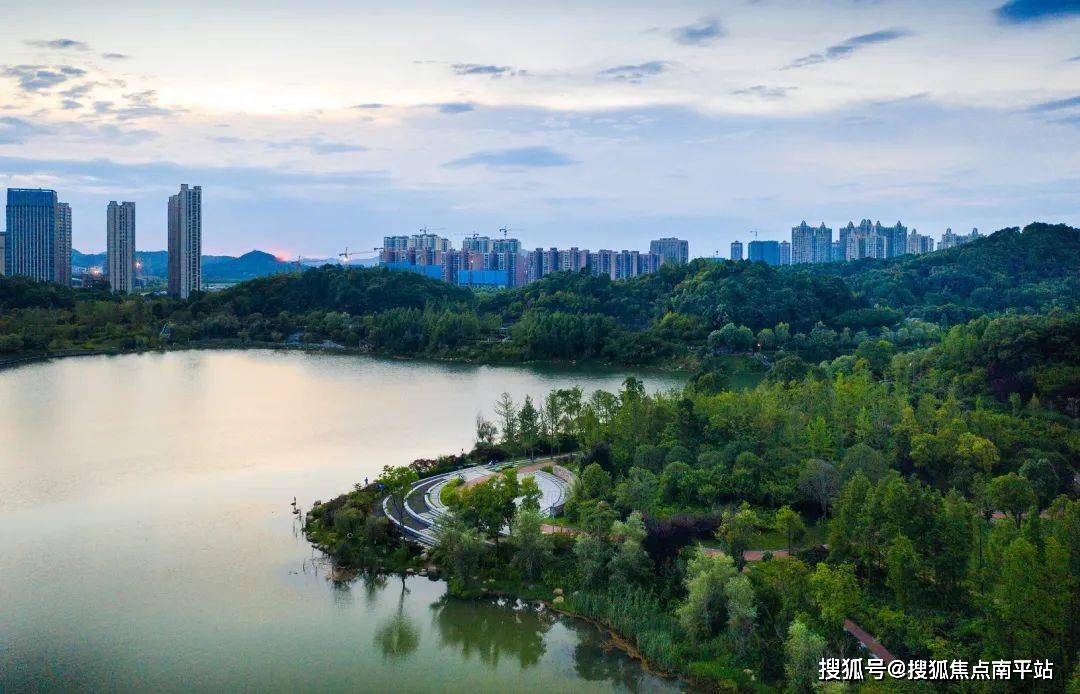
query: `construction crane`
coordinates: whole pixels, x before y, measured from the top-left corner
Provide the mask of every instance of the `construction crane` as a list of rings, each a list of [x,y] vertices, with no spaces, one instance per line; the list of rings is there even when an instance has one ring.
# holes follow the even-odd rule
[[[498,230],[502,235],[504,239],[507,238],[509,232],[516,230],[508,226],[504,226]]]
[[[427,234],[433,231],[441,231],[446,229],[442,227],[430,228],[426,226],[422,226],[419,230],[420,234]]]
[[[343,264],[348,264],[353,256],[370,256],[372,252],[366,251],[350,251],[347,246],[343,252],[338,254]],[[375,247],[372,249],[374,253],[379,253],[384,250],[382,247]]]

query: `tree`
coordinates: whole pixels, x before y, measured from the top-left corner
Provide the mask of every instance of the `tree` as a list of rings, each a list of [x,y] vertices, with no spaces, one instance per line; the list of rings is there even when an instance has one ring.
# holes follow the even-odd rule
[[[386,465],[383,470],[378,482],[383,485],[397,518],[404,522],[405,514],[405,501],[409,491],[419,478],[417,472],[410,467],[404,466],[392,466]]]
[[[483,558],[487,551],[487,546],[484,539],[476,529],[469,526],[452,514],[438,525],[435,530],[436,545],[435,550],[436,554],[441,556],[451,578],[450,585],[453,592],[460,593],[467,592],[478,572]]]
[[[452,509],[465,522],[478,528],[497,545],[503,528],[514,515],[516,508],[514,500],[519,494],[520,486],[514,469],[508,469],[486,481],[472,486],[459,487],[448,500]]]
[[[660,478],[661,493],[664,500],[683,506],[690,504],[695,490],[693,483],[693,470],[686,462],[672,462],[665,467]]]
[[[887,464],[882,454],[868,445],[860,442],[848,449],[845,453],[840,465],[841,481],[846,482],[858,472],[862,472],[871,482],[876,482],[884,476],[888,469]]]
[[[514,549],[512,563],[526,579],[533,580],[538,578],[543,569],[552,560],[551,538],[542,533],[543,517],[536,509],[522,505],[518,507],[511,525],[510,541]]]
[[[648,513],[652,510],[657,501],[659,493],[659,482],[657,476],[648,470],[638,467],[631,467],[623,481],[616,485],[614,495],[616,508],[625,513],[636,510]]]
[[[723,542],[728,552],[734,559],[736,567],[741,570],[745,563],[744,552],[750,548],[750,543],[755,531],[757,520],[756,514],[745,504],[737,511],[727,511],[722,517],[720,526],[716,534],[717,538]]]
[[[1042,560],[1033,545],[1022,537],[1016,537],[1008,546],[1002,555],[996,583],[991,592],[991,598],[987,603],[990,632],[989,650],[1002,658],[1026,658],[1025,653],[1042,653],[1044,657],[1056,661],[1062,656],[1067,623],[1068,593],[1074,580],[1069,577],[1067,554],[1055,538],[1048,538]]]
[[[1060,478],[1051,461],[1047,457],[1028,458],[1019,469],[1019,474],[1030,481],[1034,490],[1040,508],[1045,508],[1056,495],[1060,486]]]
[[[776,335],[773,329],[769,328],[763,328],[758,332],[757,341],[759,348],[766,351],[771,351],[775,349],[777,345]]]
[[[602,539],[591,533],[584,533],[577,536],[575,540],[573,552],[580,585],[591,587],[599,586],[606,579],[606,567],[611,555],[610,546]]]
[[[1036,504],[1036,498],[1031,482],[1027,479],[1015,473],[1009,473],[994,478],[989,482],[988,494],[991,501],[997,509],[1009,513],[1014,519],[1018,530],[1022,521],[1024,512]]]
[[[730,557],[722,553],[710,554],[700,547],[687,565],[685,584],[687,592],[686,601],[676,609],[676,615],[680,623],[692,640],[700,642],[714,637],[727,622],[727,597],[725,590],[727,582],[738,573]]]
[[[611,492],[612,486],[611,474],[605,470],[597,463],[591,463],[584,468],[581,475],[579,484],[582,497],[592,499],[607,499]]]
[[[534,476],[529,476],[520,480],[518,484],[517,497],[521,498],[517,504],[519,508],[528,508],[540,512],[540,502],[543,498],[543,494]]]
[[[918,591],[918,574],[920,562],[914,546],[910,540],[904,535],[899,535],[893,541],[888,550],[886,559],[887,565],[886,585],[891,589],[898,603],[903,607],[909,606],[913,603]]]
[[[642,546],[646,533],[641,513],[634,510],[625,521],[616,521],[611,525],[610,538],[615,548],[615,554],[609,565],[612,579],[623,584],[640,582],[649,576],[651,565],[649,557]]]
[[[787,677],[788,692],[812,692],[818,677],[820,660],[825,655],[826,640],[814,632],[801,620],[795,620],[789,627],[789,634],[784,646],[785,656],[785,673]]]
[[[477,413],[475,426],[476,432],[476,440],[478,445],[484,445],[488,446],[492,445],[498,432],[497,428],[493,423],[486,419],[479,413]]]
[[[844,619],[853,618],[861,601],[861,592],[855,575],[854,566],[848,563],[831,566],[826,563],[819,563],[810,578],[810,584],[812,601],[819,611],[823,622],[827,625],[835,639],[839,639]]]
[[[819,504],[823,518],[828,518],[828,505],[830,501],[839,491],[839,475],[832,463],[819,459],[809,459],[799,475],[797,484],[800,491],[809,499]]]
[[[504,392],[495,404],[495,411],[502,424],[502,442],[510,447],[516,445],[518,438],[518,412],[516,404],[508,392]]]
[[[872,372],[878,376],[882,375],[888,367],[892,357],[896,351],[896,347],[887,340],[866,340],[859,344],[855,353],[856,357],[866,360]]]
[[[744,657],[748,655],[754,634],[755,624],[758,615],[754,591],[749,578],[744,574],[739,574],[728,580],[725,586],[725,594],[727,598],[727,627],[736,651],[740,656]]]
[[[545,398],[541,410],[541,418],[543,430],[548,439],[549,449],[557,454],[561,451],[561,436],[564,412],[558,391],[550,391]]]
[[[806,533],[806,527],[800,515],[788,506],[784,506],[775,513],[775,526],[778,531],[784,533],[786,540],[786,547],[789,554],[792,552],[794,541],[799,539]]]
[[[539,413],[533,404],[531,397],[527,395],[522,406],[519,411],[519,428],[521,444],[531,459],[541,436],[541,427]]]
[[[768,469],[768,465],[760,456],[745,450],[736,457],[732,467],[732,478],[734,491],[737,499],[759,501],[763,496],[764,479]]]

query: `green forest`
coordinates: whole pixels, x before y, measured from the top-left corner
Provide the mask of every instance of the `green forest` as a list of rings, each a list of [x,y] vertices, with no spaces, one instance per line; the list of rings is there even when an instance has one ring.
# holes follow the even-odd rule
[[[516,289],[478,293],[409,273],[328,266],[248,281],[219,292],[199,294],[185,301],[159,296],[116,296],[99,289],[74,290],[13,277],[0,278],[0,360],[89,352],[114,352],[164,348],[231,346],[326,345],[370,353],[490,362],[589,361],[623,364],[655,363],[691,369],[706,368],[713,355],[758,353],[764,369],[773,353],[811,363],[850,353],[872,337],[902,350],[939,341],[943,330],[983,314],[1034,314],[1075,308],[1080,280],[1080,231],[1061,225],[1033,224],[1023,229],[1004,229],[978,242],[931,254],[889,260],[775,268],[758,263],[698,259],[686,265],[667,265],[655,274],[620,281],[578,273],[557,273]],[[800,369],[803,364],[785,362],[785,368]]]
[[[512,473],[450,496],[454,516],[442,523],[434,556],[456,594],[467,596],[493,591],[554,599],[560,608],[606,623],[630,641],[656,667],[715,690],[814,690],[820,658],[863,655],[843,624],[849,619],[876,636],[898,658],[930,661],[1036,659],[1054,662],[1055,678],[1043,688],[1064,691],[1080,645],[1080,508],[1074,481],[1080,450],[1080,313],[1053,311],[1046,315],[983,317],[949,328],[934,345],[890,354],[844,355],[821,363],[798,378],[776,373],[753,389],[729,390],[696,380],[680,391],[650,394],[633,378],[618,392],[553,391],[542,402],[499,400],[495,422],[479,421],[474,452],[387,471],[380,483],[392,493],[422,475],[483,461],[574,450],[577,480],[562,517],[546,522]],[[410,554],[376,510],[382,493],[375,484],[315,507],[309,517],[309,533],[340,558],[360,565],[384,557],[408,564]],[[869,682],[866,688],[931,689],[929,683]],[[541,522],[565,524],[571,534],[543,534]],[[752,561],[748,550],[772,548]]]

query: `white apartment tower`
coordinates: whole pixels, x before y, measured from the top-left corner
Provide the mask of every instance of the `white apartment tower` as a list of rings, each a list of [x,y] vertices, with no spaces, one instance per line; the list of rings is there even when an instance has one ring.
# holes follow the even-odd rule
[[[57,223],[54,250],[54,282],[66,286],[71,286],[72,223],[71,207],[68,203],[57,202]]]
[[[107,207],[107,270],[110,286],[113,292],[133,293],[135,286],[136,213],[135,202],[122,202],[110,201]]]
[[[169,197],[168,218],[168,289],[170,294],[186,299],[192,292],[201,290],[201,186],[190,187],[182,183],[179,193]]]

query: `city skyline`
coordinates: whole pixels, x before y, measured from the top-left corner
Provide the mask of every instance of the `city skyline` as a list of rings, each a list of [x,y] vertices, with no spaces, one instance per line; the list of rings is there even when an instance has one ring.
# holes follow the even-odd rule
[[[526,5],[476,3],[453,10],[413,1],[390,9],[363,4],[321,13],[292,2],[258,13],[194,2],[134,14],[108,4],[10,7],[0,34],[0,188],[63,188],[72,207],[74,247],[89,251],[104,249],[99,209],[117,196],[150,210],[182,180],[197,180],[217,192],[205,209],[210,253],[239,253],[257,246],[285,257],[326,256],[427,226],[448,228],[457,237],[512,225],[523,241],[610,248],[674,234],[708,256],[754,229],[780,239],[797,219],[840,220],[862,209],[939,236],[946,227],[992,230],[1039,220],[1079,223],[1080,139],[1080,13],[1073,2],[994,1],[949,3],[707,3],[580,5],[555,13],[530,11]],[[139,221],[146,248],[166,248],[166,215],[154,213]],[[159,50],[168,41],[198,40],[201,51],[176,64]],[[319,40],[297,37],[293,28],[302,21]]]

